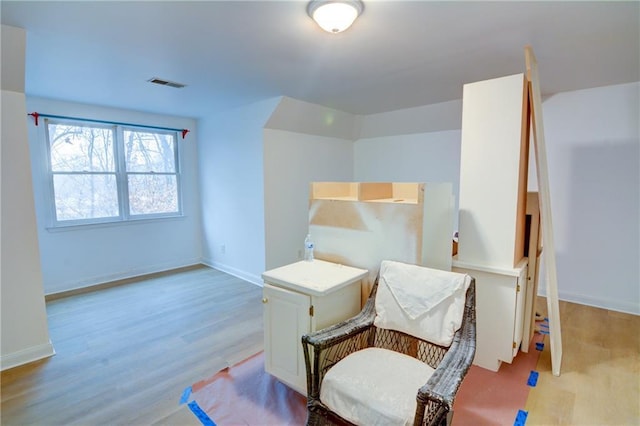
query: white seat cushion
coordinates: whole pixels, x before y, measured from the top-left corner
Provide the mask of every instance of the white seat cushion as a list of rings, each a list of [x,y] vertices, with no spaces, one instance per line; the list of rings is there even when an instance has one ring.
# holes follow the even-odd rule
[[[455,332],[461,327],[467,290],[472,280],[468,275],[391,261],[383,261],[381,265],[379,283],[375,301],[376,315],[374,323],[377,327],[400,331],[441,346],[450,346]]]
[[[426,364],[412,357],[385,349],[377,348],[368,348],[349,355],[332,367],[324,377],[321,388],[320,399],[325,405],[345,419],[357,425],[412,425],[415,416],[417,392],[430,378],[434,370]]]

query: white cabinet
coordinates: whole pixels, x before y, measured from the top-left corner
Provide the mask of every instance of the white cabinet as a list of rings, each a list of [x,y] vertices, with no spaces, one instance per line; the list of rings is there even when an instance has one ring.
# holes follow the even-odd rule
[[[520,348],[523,338],[524,304],[527,287],[527,258],[523,258],[515,268],[493,268],[474,265],[462,262],[454,259],[452,270],[473,276],[476,280],[476,353],[473,364],[497,372],[502,362],[511,363]],[[529,342],[525,340],[525,346]]]
[[[301,340],[303,334],[319,330],[356,315],[361,309],[360,300],[361,282],[368,274],[367,270],[341,265],[316,259],[311,262],[302,261],[264,272],[262,276],[264,283],[263,297],[264,315],[264,336],[265,370],[295,390],[306,395],[306,375]]]
[[[457,257],[453,262],[453,270],[467,273],[476,278],[476,353],[474,364],[496,372],[502,362],[511,363],[521,345],[528,346],[529,332],[522,343],[525,318],[524,302],[527,294],[527,259],[525,255],[527,190],[529,140],[528,85],[523,73],[464,85],[462,122],[459,209],[459,239]],[[528,311],[532,312],[533,297],[529,297]]]

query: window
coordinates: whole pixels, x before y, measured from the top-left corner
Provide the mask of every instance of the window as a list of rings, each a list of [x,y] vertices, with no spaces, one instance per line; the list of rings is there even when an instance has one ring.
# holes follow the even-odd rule
[[[50,170],[50,180],[54,210],[54,225],[67,225],[119,221],[143,218],[181,215],[179,165],[176,133],[115,125],[47,120],[46,124]]]

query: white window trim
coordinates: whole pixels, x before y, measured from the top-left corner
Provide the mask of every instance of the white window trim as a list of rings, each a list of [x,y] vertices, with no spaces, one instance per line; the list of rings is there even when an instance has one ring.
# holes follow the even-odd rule
[[[47,118],[43,120],[40,138],[45,147],[44,155],[46,190],[44,191],[47,205],[48,222],[47,231],[60,231],[76,229],[80,227],[89,228],[149,222],[158,220],[179,219],[184,218],[183,201],[181,150],[177,131],[163,130],[151,130],[143,126],[117,124],[107,125],[103,122],[97,121],[54,118]],[[118,209],[119,213],[117,217],[95,218],[71,220],[57,220],[53,175],[48,128],[48,123],[112,128],[114,133],[114,152],[116,167],[116,185],[118,193]],[[169,134],[173,136],[175,146],[174,151],[175,173],[146,173],[142,172],[130,173],[126,171],[123,133],[124,129],[139,131]],[[129,205],[127,178],[128,174],[140,174],[145,175],[149,174],[176,175],[177,203],[178,208],[176,212],[131,215]]]

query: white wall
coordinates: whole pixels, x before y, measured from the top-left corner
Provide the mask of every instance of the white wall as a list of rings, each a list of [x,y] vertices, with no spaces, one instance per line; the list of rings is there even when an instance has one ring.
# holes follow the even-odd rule
[[[361,116],[356,116],[352,114],[322,106],[283,96],[265,125],[265,128],[321,136],[353,140],[357,138],[360,132]]]
[[[423,182],[452,182],[455,199],[454,229],[458,229],[457,204],[459,191],[461,123],[462,104],[460,100],[362,117],[361,137],[354,143],[354,180],[363,182],[370,181]]]
[[[640,83],[634,83],[561,93],[543,101],[543,115],[548,161],[553,225],[556,254],[559,297],[565,300],[621,311],[640,314],[640,116]],[[535,173],[530,171],[530,188],[537,188]],[[540,287],[543,292],[545,285],[541,281]]]
[[[369,115],[361,117],[361,127],[358,137],[364,139],[413,134],[420,134],[453,130],[460,130],[462,115],[462,100],[454,100],[446,102]]]
[[[36,222],[27,136],[27,112],[24,91],[24,52],[26,36],[24,30],[2,25],[1,29],[2,59],[1,124],[0,178],[1,184],[0,241],[0,369],[5,369],[55,354],[49,339],[37,237]]]
[[[284,96],[265,125],[264,138],[265,235],[266,270],[303,259],[303,243],[309,228],[309,193],[310,183],[316,181],[353,181],[353,141],[359,131],[360,117],[340,111],[290,98]]]
[[[311,181],[353,181],[353,144],[352,140],[278,130],[265,129],[264,152],[265,222],[266,269],[270,269],[303,259],[303,243],[309,228],[309,190]]]
[[[200,138],[198,156],[200,175],[203,233],[203,261],[207,264],[257,284],[263,283],[260,276],[265,269],[264,226],[263,127],[278,104],[280,98],[273,98],[198,120],[198,131]]]
[[[86,286],[201,263],[201,230],[198,179],[197,145],[198,139],[195,120],[60,101],[28,97],[27,102],[28,112],[33,112],[92,119],[177,128],[186,128],[190,130],[185,139],[179,136],[178,142],[181,165],[183,217],[110,224],[92,225],[52,229],[52,214],[46,171],[47,158],[43,119],[37,127],[33,119],[29,119],[29,140],[33,170],[35,196],[45,293],[49,294]]]
[[[548,158],[555,245],[557,253],[558,287],[561,299],[640,315],[640,286],[639,257],[640,225],[639,102],[640,82],[557,94],[543,101],[543,115]],[[460,128],[449,130],[436,129],[436,123],[445,123],[448,128],[456,121],[457,112],[450,103],[363,117],[361,135],[369,135],[354,142],[354,181],[417,181],[452,180],[457,198],[459,180]],[[533,153],[530,158],[529,190],[537,190]],[[539,289],[544,294],[544,274],[542,269]],[[413,123],[423,113],[423,127]],[[406,135],[405,127],[417,132]],[[433,121],[429,114],[439,118]],[[372,136],[377,132],[384,136]]]
[[[457,203],[459,191],[460,161],[460,129],[435,132],[361,139],[355,142],[355,153],[354,180],[363,182],[374,181],[419,182],[452,182],[455,199],[455,206],[454,229],[457,229]]]

